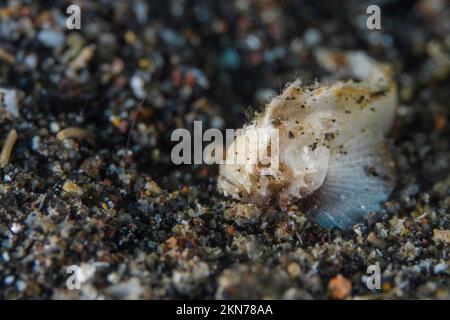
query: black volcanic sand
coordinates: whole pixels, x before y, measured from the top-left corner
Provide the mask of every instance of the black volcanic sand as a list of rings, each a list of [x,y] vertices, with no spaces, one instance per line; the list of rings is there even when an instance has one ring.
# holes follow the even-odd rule
[[[14,106],[0,108],[0,146],[14,127],[19,137],[7,166],[0,171],[0,298],[88,299],[103,298],[255,298],[291,299],[332,298],[400,299],[409,298],[450,299],[449,260],[450,155],[449,136],[450,8],[444,1],[380,1],[382,31],[367,30],[365,8],[378,1],[256,1],[133,1],[82,1],[82,30],[66,30],[66,1],[23,1],[23,5],[0,5],[0,88],[23,92],[18,117],[14,117]],[[399,87],[398,115],[389,140],[398,164],[397,187],[383,210],[345,232],[321,228],[294,206],[284,213],[277,206],[265,211],[230,200],[216,191],[217,167],[204,165],[174,166],[170,159],[172,131],[177,128],[192,128],[193,120],[202,120],[204,128],[237,128],[287,82],[301,76],[306,82],[326,76],[313,60],[314,51],[322,47],[362,50],[394,67]],[[381,290],[370,290],[366,286],[366,268],[377,263],[381,271]],[[80,127],[91,133],[92,139],[58,139],[56,133],[67,127]],[[68,265],[81,265],[81,290],[68,290],[66,285]]]

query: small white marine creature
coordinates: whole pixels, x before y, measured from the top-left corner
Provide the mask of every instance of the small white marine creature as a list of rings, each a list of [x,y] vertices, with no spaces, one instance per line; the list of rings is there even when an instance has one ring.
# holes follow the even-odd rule
[[[374,60],[361,51],[337,52],[321,49],[315,57],[322,67],[340,77],[351,78],[347,80],[338,80],[332,83],[303,86],[300,80],[291,83],[280,96],[274,98],[254,120],[242,128],[226,151],[226,158],[244,154],[249,159],[248,154],[264,150],[272,157],[277,157],[277,168],[269,174],[260,174],[267,169],[267,163],[231,163],[227,161],[221,164],[217,187],[226,195],[258,204],[266,204],[276,199],[282,208],[296,202],[323,227],[346,229],[362,220],[371,212],[378,211],[383,201],[387,200],[394,185],[394,164],[386,144],[385,137],[394,120],[397,101],[396,84],[390,67]],[[278,133],[278,139],[261,138],[254,134],[259,129],[274,130]]]

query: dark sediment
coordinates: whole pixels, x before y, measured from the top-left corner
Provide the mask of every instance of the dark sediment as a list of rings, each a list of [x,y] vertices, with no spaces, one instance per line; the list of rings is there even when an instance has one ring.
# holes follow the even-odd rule
[[[16,90],[20,108],[17,115],[13,106],[0,105],[0,143],[14,127],[19,137],[7,166],[0,170],[0,298],[281,298],[290,299],[362,297],[369,298],[450,298],[449,261],[450,154],[449,135],[450,8],[442,1],[381,1],[382,32],[367,30],[365,8],[374,1],[330,1],[314,5],[309,1],[150,1],[125,2],[83,1],[81,31],[65,30],[65,0],[0,7],[0,88]],[[320,46],[344,49],[361,49],[376,58],[393,64],[399,84],[400,107],[390,140],[398,166],[397,188],[383,211],[346,232],[322,229],[293,205],[286,213],[276,208],[259,210],[228,200],[216,191],[217,166],[175,166],[170,162],[171,132],[178,127],[192,128],[193,120],[202,120],[205,127],[238,128],[246,121],[246,105],[261,106],[268,95],[279,93],[280,85],[299,76],[308,80],[325,76],[314,63],[313,52]],[[381,290],[371,291],[366,288],[366,268],[378,263],[383,277]],[[82,266],[82,290],[67,290],[68,265]],[[57,132],[70,126],[86,129],[90,137],[58,139]]]

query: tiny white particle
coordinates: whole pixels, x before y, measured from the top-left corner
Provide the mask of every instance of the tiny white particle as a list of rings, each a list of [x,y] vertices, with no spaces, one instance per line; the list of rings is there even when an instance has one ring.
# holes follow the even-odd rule
[[[13,222],[15,223],[12,223],[10,227],[11,231],[15,234],[19,233],[22,229],[22,227],[19,223]]]
[[[4,280],[4,284],[7,285],[9,285],[13,283],[15,279],[14,276],[7,276]]]

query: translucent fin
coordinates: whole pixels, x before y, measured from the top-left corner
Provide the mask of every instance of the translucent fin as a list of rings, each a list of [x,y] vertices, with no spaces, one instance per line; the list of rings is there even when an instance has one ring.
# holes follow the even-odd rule
[[[328,228],[336,227],[342,229],[347,229],[353,225],[362,221],[369,213],[380,209],[380,204],[387,199],[393,188],[394,165],[387,147],[380,141],[368,143],[374,139],[373,135],[365,134],[357,136],[341,148],[335,148],[331,157],[326,179],[321,187],[305,201],[305,210],[312,215],[321,226]]]

